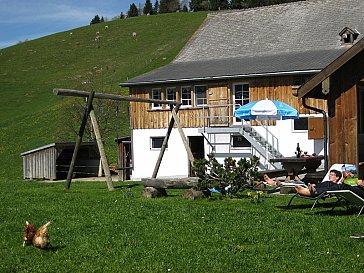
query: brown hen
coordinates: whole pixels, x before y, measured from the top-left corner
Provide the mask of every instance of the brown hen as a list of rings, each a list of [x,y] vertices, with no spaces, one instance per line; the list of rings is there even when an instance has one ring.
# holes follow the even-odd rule
[[[48,226],[49,226],[51,222],[49,222],[42,226],[37,229],[36,229],[34,225],[29,223],[30,222],[26,221],[26,227],[23,238],[23,246],[25,246],[25,244],[34,244],[32,245],[38,248],[43,249],[47,247],[49,243]]]

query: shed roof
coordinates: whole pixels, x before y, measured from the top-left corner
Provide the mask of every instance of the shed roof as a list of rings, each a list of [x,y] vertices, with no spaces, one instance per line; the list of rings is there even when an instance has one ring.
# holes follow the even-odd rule
[[[364,18],[362,14],[364,10],[364,0],[310,0],[243,10],[210,13],[204,23],[172,63],[164,67],[152,71],[132,79],[122,84],[123,86],[202,79],[210,79],[305,72],[315,72],[322,69],[350,47],[341,45],[341,38],[339,34],[345,27],[355,29],[360,33],[364,33]]]
[[[42,150],[48,149],[53,147],[60,148],[72,148],[75,146],[75,142],[64,142],[62,143],[53,143],[42,146],[25,152],[21,153],[21,156],[24,156],[41,151]],[[94,146],[96,147],[96,142],[82,142],[81,145],[81,147]]]

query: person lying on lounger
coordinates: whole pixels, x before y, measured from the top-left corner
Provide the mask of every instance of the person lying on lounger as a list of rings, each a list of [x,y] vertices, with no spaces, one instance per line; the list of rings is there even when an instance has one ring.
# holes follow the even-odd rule
[[[294,180],[286,180],[280,181],[279,179],[275,178],[271,178],[266,174],[264,174],[263,177],[264,180],[268,185],[273,186],[294,186],[296,184],[300,184],[304,185],[306,184],[302,181]]]
[[[337,170],[331,170],[329,174],[329,181],[325,181],[317,184],[315,185],[310,183],[308,188],[303,187],[299,185],[295,186],[296,191],[301,195],[308,196],[316,196],[322,194],[322,193],[327,191],[342,190],[350,190],[360,196],[364,198],[364,184],[363,180],[358,180],[357,183],[358,186],[351,186],[343,183],[339,185],[339,182],[342,176],[341,172]]]

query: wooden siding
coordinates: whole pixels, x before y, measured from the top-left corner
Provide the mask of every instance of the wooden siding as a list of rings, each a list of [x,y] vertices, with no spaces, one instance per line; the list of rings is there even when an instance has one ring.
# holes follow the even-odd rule
[[[43,179],[56,180],[56,163],[57,151],[55,147],[36,152],[38,153],[32,153],[23,157],[23,178],[36,179]]]
[[[298,99],[292,94],[295,78],[291,76],[279,77],[256,78],[232,81],[216,82],[206,82],[207,90],[207,97],[208,105],[214,105],[209,110],[198,107],[181,107],[178,113],[182,127],[189,128],[193,128],[207,126],[207,120],[202,119],[203,116],[207,116],[210,110],[210,115],[215,115],[226,116],[227,112],[231,117],[234,110],[232,106],[228,107],[222,105],[233,104],[232,93],[233,84],[243,82],[249,84],[250,97],[250,101],[253,101],[267,98],[281,101],[286,103],[298,110],[300,114],[309,114],[313,112],[303,107],[302,101]],[[131,123],[132,129],[148,129],[167,128],[171,117],[168,107],[164,106],[160,109],[152,109],[149,103],[130,102],[130,107]],[[167,87],[176,87],[178,94],[182,86],[187,86],[204,85],[204,83],[199,82],[187,84],[185,83],[171,86],[161,85],[134,87],[130,88],[130,95],[141,98],[150,98],[150,93],[153,88],[160,88],[164,94]],[[308,99],[307,103],[312,106],[321,109],[327,110],[326,103],[324,100]],[[232,123],[232,118],[228,120],[222,118],[214,120],[216,125],[225,126]],[[161,99],[166,99],[163,95]],[[192,101],[194,100],[192,95]]]
[[[356,113],[357,109],[356,92],[356,86],[352,86],[348,91],[339,94],[341,95],[330,103],[330,125],[329,130],[330,164],[338,163],[357,164],[357,118]]]
[[[75,144],[73,143],[53,143],[21,154],[23,158],[23,175],[24,179],[46,179],[50,180],[65,179],[67,176]],[[86,177],[97,176],[99,168],[100,158],[96,143],[82,143],[78,155],[74,171],[74,177]]]

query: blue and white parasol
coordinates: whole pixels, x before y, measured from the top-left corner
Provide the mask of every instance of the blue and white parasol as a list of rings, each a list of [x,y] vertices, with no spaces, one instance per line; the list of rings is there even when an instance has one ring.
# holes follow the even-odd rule
[[[240,107],[234,112],[234,116],[240,119],[259,120],[279,120],[294,119],[298,119],[299,115],[298,111],[287,104],[279,101],[266,99],[264,100],[260,100],[251,102]]]

